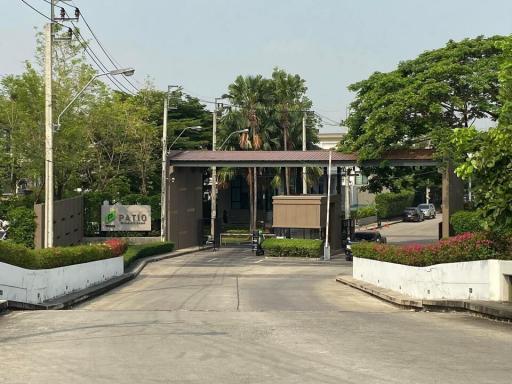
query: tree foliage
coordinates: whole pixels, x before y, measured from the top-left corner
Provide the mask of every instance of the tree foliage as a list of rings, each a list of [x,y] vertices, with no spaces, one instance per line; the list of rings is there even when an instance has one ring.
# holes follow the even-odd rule
[[[452,140],[459,157],[465,160],[456,170],[457,174],[466,179],[471,178],[478,181],[478,187],[474,190],[477,208],[484,220],[484,227],[496,230],[512,228],[512,97],[512,35],[506,39],[498,43],[500,49],[504,51],[499,77],[500,83],[500,99],[502,106],[498,126],[490,129],[486,132],[479,132],[474,129],[465,130],[459,129],[455,131]]]
[[[356,97],[350,107],[350,113],[345,123],[349,129],[339,148],[344,151],[357,151],[363,160],[378,158],[383,152],[395,148],[425,147],[432,144],[441,158],[450,151],[446,148],[453,128],[467,128],[480,121],[493,121],[497,119],[501,103],[498,97],[498,70],[502,49],[497,43],[503,41],[503,37],[496,36],[488,38],[479,37],[458,42],[450,41],[442,48],[422,53],[415,59],[402,62],[398,65],[397,69],[387,73],[376,72],[367,79],[349,86],[350,91],[356,92]],[[367,170],[367,172],[378,176],[369,181],[372,191],[378,191],[385,187],[397,190],[397,181],[406,173],[415,174],[409,170],[390,169],[385,166]],[[438,175],[431,174],[437,184],[440,180]]]

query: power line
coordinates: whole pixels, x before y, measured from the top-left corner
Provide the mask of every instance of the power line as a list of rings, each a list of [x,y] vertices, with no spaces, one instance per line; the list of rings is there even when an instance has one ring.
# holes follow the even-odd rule
[[[111,54],[109,54],[92,29],[86,19],[82,12],[80,12],[81,19],[83,20],[86,26],[97,43],[105,55],[116,69],[119,69],[119,63],[113,58]],[[124,75],[123,76],[123,77],[138,93],[139,89]],[[72,0],[73,4],[76,4],[73,2]]]
[[[86,53],[90,58],[96,65],[100,71],[108,71],[105,65],[99,59],[91,49],[92,56],[86,43],[84,44],[81,40],[82,37],[77,30],[71,30],[73,34],[77,39],[80,44]],[[51,22],[64,28],[70,29],[67,26],[52,19],[42,12],[40,11],[25,0],[21,0],[23,4],[24,4],[43,17]],[[107,77],[122,93],[127,92],[130,94],[134,94],[125,87],[120,83],[120,84],[125,90],[121,89],[119,85],[112,80],[111,76],[107,75]],[[47,0],[43,0],[46,2],[51,4],[51,2]],[[98,61],[94,59],[93,55],[95,56]],[[97,63],[100,61],[101,65]],[[75,28],[77,27],[72,23]]]

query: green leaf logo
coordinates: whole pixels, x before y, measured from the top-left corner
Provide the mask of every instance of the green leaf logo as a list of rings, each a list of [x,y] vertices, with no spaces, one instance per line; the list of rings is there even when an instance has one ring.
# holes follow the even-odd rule
[[[110,212],[106,214],[105,219],[106,224],[110,224],[111,223],[116,219],[116,211],[112,210]]]

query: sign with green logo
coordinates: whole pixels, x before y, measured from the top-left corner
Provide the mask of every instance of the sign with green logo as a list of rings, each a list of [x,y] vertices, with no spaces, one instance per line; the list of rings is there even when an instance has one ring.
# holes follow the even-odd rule
[[[124,205],[114,204],[116,205],[103,204],[101,207],[101,231],[151,231],[151,206],[147,205]]]

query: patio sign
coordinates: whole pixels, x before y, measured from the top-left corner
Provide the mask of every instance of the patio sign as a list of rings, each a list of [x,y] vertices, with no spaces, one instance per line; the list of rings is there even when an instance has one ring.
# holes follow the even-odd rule
[[[101,207],[101,231],[151,231],[151,206],[147,205],[119,205],[121,204],[110,205],[104,203]]]

